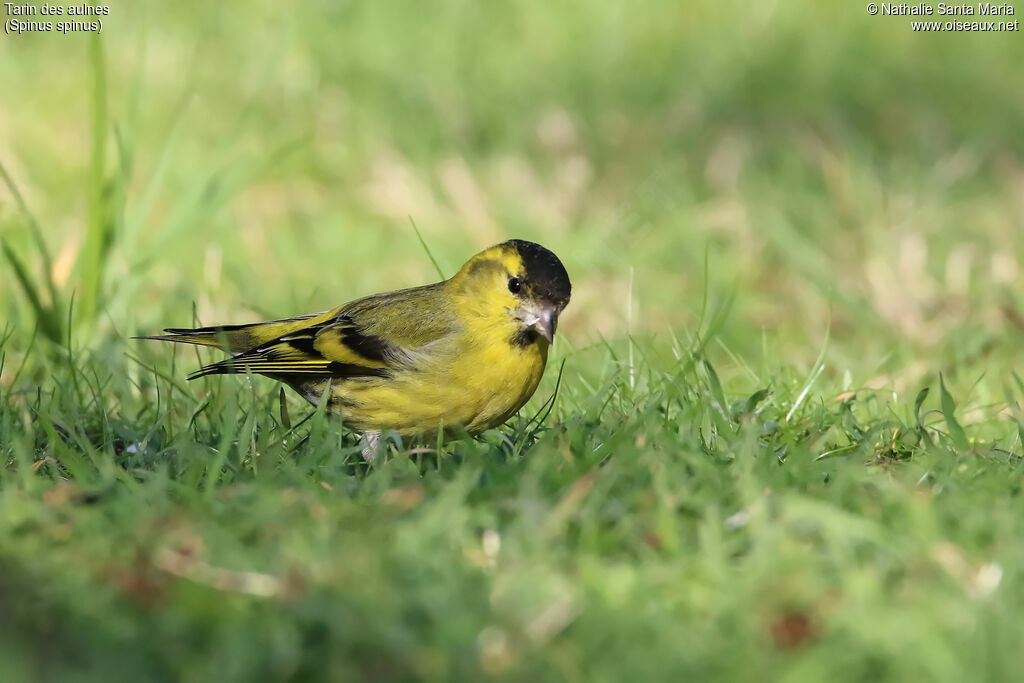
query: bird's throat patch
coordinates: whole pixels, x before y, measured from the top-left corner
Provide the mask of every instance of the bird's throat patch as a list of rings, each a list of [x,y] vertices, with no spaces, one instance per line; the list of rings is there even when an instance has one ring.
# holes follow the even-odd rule
[[[510,340],[511,346],[518,348],[525,348],[535,343],[539,336],[538,332],[532,328],[522,327],[514,334]]]

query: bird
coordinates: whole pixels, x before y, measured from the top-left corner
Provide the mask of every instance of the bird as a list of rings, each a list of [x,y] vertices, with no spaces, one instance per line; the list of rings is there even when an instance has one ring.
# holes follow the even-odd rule
[[[564,265],[552,251],[534,242],[513,239],[478,252],[451,278],[427,285],[366,296],[324,312],[256,323],[163,329],[166,334],[138,338],[216,347],[232,354],[229,358],[204,366],[189,376],[190,380],[212,375],[254,373],[282,381],[315,406],[326,394],[327,411],[340,415],[344,426],[360,434],[365,442],[363,456],[372,461],[382,433],[392,431],[410,439],[465,432],[474,435],[505,423],[532,397],[542,377],[561,313],[570,301],[571,283]]]

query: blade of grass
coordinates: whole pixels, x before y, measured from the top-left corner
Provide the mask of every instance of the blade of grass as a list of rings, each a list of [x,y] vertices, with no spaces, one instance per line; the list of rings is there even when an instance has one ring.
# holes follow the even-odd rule
[[[552,394],[541,406],[537,412],[527,423],[523,431],[526,436],[532,436],[540,429],[552,410],[560,389],[566,359],[562,359],[556,379],[556,383]],[[537,430],[530,431],[534,424],[537,426]]]
[[[921,414],[921,409],[930,391],[930,387],[924,387],[916,396],[914,407],[914,416],[918,432],[928,445],[932,445],[931,437],[928,433],[923,421]]]
[[[81,269],[80,319],[90,323],[95,317],[99,306],[105,262],[105,254],[111,243],[111,225],[108,220],[105,204],[105,169],[107,126],[107,85],[102,43],[98,34],[94,34],[90,44],[90,66],[93,78],[92,99],[93,120],[92,135],[92,153],[89,182],[88,222],[86,236],[80,257]]]
[[[627,330],[628,352],[628,365],[630,389],[635,390],[636,380],[636,372],[634,358],[634,340],[632,330],[633,302],[634,268],[631,264],[629,271],[629,277],[627,295]]]
[[[940,373],[940,385],[941,411],[945,419],[949,433],[951,439],[955,448],[959,451],[967,451],[971,448],[963,428],[957,420],[955,416],[955,403],[951,395],[947,390],[942,373]]]
[[[281,423],[285,430],[290,430],[292,426],[287,405],[286,395],[283,386],[279,390],[279,404]]]
[[[705,358],[701,363],[705,371],[710,393],[718,413],[728,422],[729,419],[728,408],[723,390],[718,376],[711,363]]]
[[[409,217],[410,222],[421,245],[424,249],[428,257],[434,266],[439,276],[443,280],[446,278],[438,262],[434,256],[419,230],[417,225],[411,215]]]
[[[829,345],[831,324],[829,323],[821,350],[816,360],[800,394],[785,417],[785,422],[789,422],[806,397],[812,386],[823,371],[825,367],[823,361]]]
[[[44,273],[44,281],[50,296],[50,303],[55,309],[60,307],[56,286],[52,278],[52,260],[38,221],[27,205],[17,186],[2,163],[0,163],[0,176],[11,193],[19,209],[24,216],[40,256]]]
[[[39,327],[47,338],[55,344],[61,344],[63,336],[60,321],[53,307],[44,305],[39,296],[39,291],[21,260],[13,249],[5,239],[0,238],[0,248],[11,265],[18,282],[35,315]]]
[[[32,334],[22,353],[21,361],[9,381],[6,394],[4,398],[5,403],[11,405],[11,398],[14,393],[15,389],[18,385],[18,381],[28,362],[32,354],[38,334],[39,328],[38,323],[33,329]]]

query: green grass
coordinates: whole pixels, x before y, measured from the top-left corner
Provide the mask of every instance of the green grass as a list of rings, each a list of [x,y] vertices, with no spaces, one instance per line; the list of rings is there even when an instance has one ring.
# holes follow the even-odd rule
[[[745,3],[493,3],[446,1],[415,14],[406,2],[321,3],[294,10],[273,2],[112,6],[101,36],[4,36],[0,90],[13,96],[0,115],[0,606],[0,667],[4,680],[752,680],[1007,680],[1016,675],[1024,592],[1024,414],[1022,185],[1024,101],[1014,84],[1024,51],[1018,34],[912,34],[905,20],[807,1],[758,10]],[[505,428],[431,450],[391,441],[391,457],[369,468],[340,423],[260,377],[183,378],[211,354],[128,339],[166,326],[254,320],[321,310],[366,293],[422,283],[454,270],[476,249],[511,235],[540,241],[563,257],[575,285],[545,379],[533,402]]]

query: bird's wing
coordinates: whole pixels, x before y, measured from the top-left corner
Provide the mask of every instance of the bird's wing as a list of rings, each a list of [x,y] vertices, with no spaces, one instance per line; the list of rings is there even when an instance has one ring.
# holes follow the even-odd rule
[[[326,320],[319,316],[310,319],[311,324],[295,329],[223,361],[205,366],[192,375],[190,379],[215,374],[255,373],[279,376],[324,376],[340,378],[369,377],[388,377],[393,371],[413,366],[424,347],[450,335],[456,328],[442,291],[435,285],[367,297],[343,306]]]

